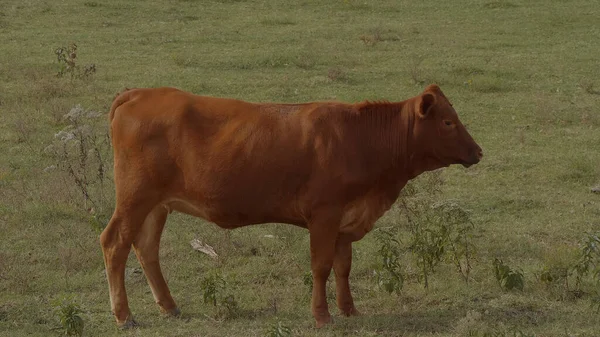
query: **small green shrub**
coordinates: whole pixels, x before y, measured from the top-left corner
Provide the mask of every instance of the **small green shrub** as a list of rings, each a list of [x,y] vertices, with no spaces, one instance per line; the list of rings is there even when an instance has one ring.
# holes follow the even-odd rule
[[[569,289],[568,283],[568,279],[570,272],[568,268],[555,266],[553,267],[545,267],[540,274],[539,278],[541,282],[549,286],[555,284],[564,284],[566,289]]]
[[[449,201],[436,201],[437,197],[441,192],[443,181],[437,171],[425,175],[416,182],[408,184],[404,189],[401,196],[399,206],[408,223],[409,236],[407,248],[405,250],[411,253],[419,271],[418,279],[428,288],[430,275],[434,272],[440,262],[449,262],[455,265],[456,269],[468,284],[471,268],[471,263],[475,256],[475,249],[472,238],[475,228],[470,218],[470,213],[455,202]]]
[[[72,336],[82,336],[84,327],[84,322],[81,316],[80,317],[81,309],[77,305],[72,302],[64,300],[57,305],[56,313],[60,321],[61,328],[65,335]]]
[[[219,273],[213,273],[203,278],[201,282],[201,288],[203,292],[203,299],[205,304],[212,304],[216,310],[215,317],[225,319],[239,317],[241,310],[235,296],[227,293],[227,283]]]
[[[211,274],[203,278],[201,282],[201,288],[203,291],[203,299],[205,304],[212,304],[215,308],[218,303],[218,299],[221,297],[226,285],[225,281],[220,275],[215,273],[216,274]]]
[[[591,298],[591,307],[594,311],[596,314],[600,314],[600,290],[596,290]]]
[[[313,280],[312,273],[310,270],[303,275],[303,284],[308,287],[308,292],[310,293],[312,292],[313,284]]]
[[[428,222],[423,222],[417,221],[412,224],[411,229],[412,237],[408,248],[413,254],[416,259],[416,263],[420,272],[419,279],[424,282],[425,288],[428,288],[429,275],[435,271],[435,268],[442,259],[445,252],[445,236],[435,228],[430,228]]]
[[[539,280],[551,290],[560,290],[560,298],[582,298],[588,294],[595,312],[600,313],[600,233],[586,233],[579,243],[579,247],[575,253],[577,255],[561,253],[563,260],[558,263],[554,262],[544,267],[539,274]],[[590,279],[591,283],[584,281]]]
[[[580,255],[577,261],[573,267],[573,270],[575,274],[576,286],[578,290],[580,288],[582,279],[590,274],[597,284],[600,284],[600,233],[586,233],[586,235],[580,244]]]
[[[535,337],[536,335],[531,333],[527,333],[520,330],[513,330],[509,331],[483,331],[485,332],[477,331],[471,331],[466,335],[469,337]]]
[[[62,77],[68,74],[71,79],[76,78],[86,78],[91,76],[96,72],[96,68],[95,64],[88,64],[83,66],[83,70],[76,62],[77,54],[77,46],[74,42],[65,47],[63,46],[56,49],[54,52],[57,58],[59,70],[57,74],[58,77]]]
[[[268,329],[265,336],[268,337],[288,337],[292,335],[291,330],[290,328],[282,324],[279,320],[276,324],[272,324]]]
[[[502,289],[507,290],[517,289],[523,291],[524,287],[524,276],[521,270],[515,270],[511,269],[508,265],[504,264],[502,260],[496,258],[493,262],[493,266],[496,279]]]
[[[218,316],[225,318],[232,318],[239,317],[241,310],[238,303],[233,294],[229,294],[221,299],[221,308],[218,313]]]
[[[400,243],[395,237],[395,233],[388,230],[382,230],[378,232],[377,240],[382,244],[378,252],[381,259],[381,266],[379,271],[376,271],[378,285],[382,289],[389,293],[394,293],[399,294],[404,284],[404,278],[402,274],[401,267],[399,260],[401,256]]]

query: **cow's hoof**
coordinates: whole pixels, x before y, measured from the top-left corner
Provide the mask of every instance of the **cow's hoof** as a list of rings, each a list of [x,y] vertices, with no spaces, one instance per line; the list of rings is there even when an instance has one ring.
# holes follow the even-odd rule
[[[164,315],[165,315],[168,317],[177,318],[181,316],[181,310],[180,312],[179,308],[175,307],[175,308],[168,310],[163,311]]]
[[[319,329],[323,327],[328,324],[332,323],[332,319],[331,316],[327,316],[317,319],[316,320],[316,328]]]
[[[125,321],[121,322],[117,322],[117,324],[118,328],[122,330],[126,330],[138,327],[140,325],[130,316],[127,317]]]
[[[359,316],[362,314],[354,307],[352,307],[352,308],[344,310],[341,310],[341,314],[344,316],[348,317],[353,316]]]

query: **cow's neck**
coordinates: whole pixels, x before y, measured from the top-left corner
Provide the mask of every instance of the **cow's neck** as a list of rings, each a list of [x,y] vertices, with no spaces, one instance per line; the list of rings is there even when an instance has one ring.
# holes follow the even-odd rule
[[[413,133],[416,116],[416,108],[414,99],[412,99],[402,102],[403,109],[401,114],[402,122],[405,131],[403,131],[402,147],[403,149],[400,158],[402,167],[407,176],[406,181],[410,180],[427,171],[435,170],[447,166],[446,164],[441,163],[439,159],[426,152],[426,148],[421,143],[420,145]]]
[[[413,111],[407,108],[407,101],[400,102],[365,102],[358,104],[358,116],[360,128],[357,144],[362,151],[361,157],[369,168],[369,174],[379,180],[383,179],[395,185],[402,186],[408,181],[411,170],[407,165],[412,146],[412,135]]]
[[[398,190],[410,180],[424,172],[446,167],[439,160],[424,152],[424,147],[419,145],[413,133],[416,115],[414,98],[399,102],[364,102],[358,105],[359,111],[360,124],[366,127],[367,132],[364,132],[361,141],[363,145],[365,162],[370,163],[372,168],[378,172],[372,171],[372,175],[388,181],[393,181],[395,186],[400,186]]]

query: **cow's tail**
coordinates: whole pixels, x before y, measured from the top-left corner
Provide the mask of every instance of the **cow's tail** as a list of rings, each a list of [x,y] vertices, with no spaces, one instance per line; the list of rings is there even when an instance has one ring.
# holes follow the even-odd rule
[[[109,116],[109,123],[110,121],[111,123],[114,118],[115,112],[117,108],[126,102],[130,100],[133,90],[127,88],[122,91],[122,92],[117,94],[114,99],[110,109]]]

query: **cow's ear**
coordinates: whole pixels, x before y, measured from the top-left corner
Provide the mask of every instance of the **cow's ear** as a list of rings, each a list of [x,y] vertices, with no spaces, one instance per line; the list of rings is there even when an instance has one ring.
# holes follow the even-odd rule
[[[430,84],[425,88],[424,92],[428,92],[441,93],[441,91],[440,87],[436,84]]]
[[[421,118],[425,118],[431,115],[433,109],[432,109],[435,104],[436,100],[435,96],[431,93],[427,92],[422,94],[419,100],[418,109],[418,113]]]

